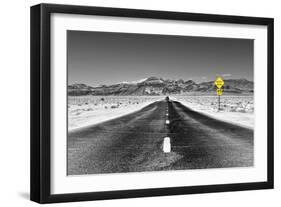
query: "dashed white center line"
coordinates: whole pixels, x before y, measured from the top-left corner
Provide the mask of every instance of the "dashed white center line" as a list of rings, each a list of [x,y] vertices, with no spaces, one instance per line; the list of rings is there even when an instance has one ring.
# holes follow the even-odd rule
[[[171,147],[170,138],[169,137],[165,137],[163,143],[163,151],[164,153],[168,153],[171,152]]]
[[[171,146],[170,139],[169,137],[165,137],[163,141],[163,152],[166,153],[170,153],[171,151]],[[166,109],[166,116],[168,117],[169,114],[168,110],[168,106]],[[165,123],[168,124],[171,122],[167,119]]]

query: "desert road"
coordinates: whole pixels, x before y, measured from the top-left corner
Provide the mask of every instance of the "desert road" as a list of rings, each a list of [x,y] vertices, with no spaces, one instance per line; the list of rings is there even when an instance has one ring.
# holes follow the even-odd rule
[[[134,113],[99,124],[79,129],[68,134],[67,167],[68,170],[67,175],[74,175],[104,173],[138,172],[147,171],[176,170],[195,169],[237,167],[246,167],[253,166],[254,160],[254,149],[253,130],[218,120],[194,111],[178,102],[163,100],[151,104]],[[163,150],[165,139],[167,152]]]

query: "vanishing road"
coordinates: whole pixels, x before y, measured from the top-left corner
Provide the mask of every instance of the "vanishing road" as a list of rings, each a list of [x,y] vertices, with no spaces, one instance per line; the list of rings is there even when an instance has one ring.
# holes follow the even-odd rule
[[[254,160],[253,154],[254,152],[253,130],[214,119],[186,107],[179,102],[162,100],[151,104],[134,113],[99,124],[83,128],[72,132],[68,134],[68,149],[67,153],[68,167],[68,175],[103,173],[137,172],[146,171],[175,170],[192,169],[237,167],[244,167],[253,166]],[[169,150],[164,152],[163,147]]]

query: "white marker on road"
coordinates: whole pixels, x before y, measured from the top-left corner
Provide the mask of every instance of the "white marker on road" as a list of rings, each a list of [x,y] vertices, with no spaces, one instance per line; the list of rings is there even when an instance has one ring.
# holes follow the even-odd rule
[[[166,124],[169,124],[171,122],[168,120],[166,120]]]
[[[164,153],[168,153],[171,152],[171,148],[170,139],[169,137],[165,137],[163,143],[163,149]]]

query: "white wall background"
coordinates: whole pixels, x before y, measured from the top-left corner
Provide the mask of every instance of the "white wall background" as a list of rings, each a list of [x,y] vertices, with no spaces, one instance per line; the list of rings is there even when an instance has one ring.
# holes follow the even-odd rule
[[[281,169],[280,131],[281,115],[280,111],[281,101],[280,91],[281,87],[281,73],[279,69],[281,62],[279,58],[281,54],[280,48],[281,44],[281,11],[280,13],[281,3],[277,0],[232,0],[228,1],[224,0],[174,0],[170,1],[166,0],[82,0],[71,0],[67,1],[57,0],[42,1],[34,0],[26,1],[20,0],[1,1],[1,19],[0,46],[1,57],[0,64],[0,123],[0,198],[0,206],[36,206],[36,203],[29,201],[29,119],[29,96],[29,41],[29,7],[42,2],[47,3],[76,4],[98,6],[123,7],[127,8],[146,9],[180,11],[186,12],[209,13],[252,16],[271,17],[275,18],[275,132],[275,189],[254,191],[204,194],[162,197],[129,199],[74,203],[56,204],[52,206],[112,206],[116,207],[137,206],[221,206],[235,207],[240,206],[262,206],[271,205],[278,206],[277,203],[281,203]]]

